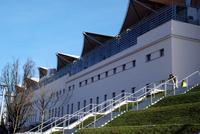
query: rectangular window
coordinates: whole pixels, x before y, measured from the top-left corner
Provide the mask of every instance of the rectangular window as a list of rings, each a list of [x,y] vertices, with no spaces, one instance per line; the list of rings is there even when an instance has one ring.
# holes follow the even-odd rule
[[[82,85],[82,82],[79,82],[79,87],[83,86]]]
[[[71,105],[71,114],[73,114],[73,102]]]
[[[63,89],[63,94],[65,94],[65,89]]]
[[[92,98],[90,98],[90,110],[91,110],[93,106],[92,102],[93,102]]]
[[[98,106],[99,102],[99,97],[96,97],[96,103]],[[99,111],[99,107],[97,107],[96,111],[98,112]]]
[[[77,105],[79,106],[77,106],[77,110],[80,110],[80,103],[79,101]]]
[[[107,95],[105,93],[104,97],[104,101],[107,101]],[[107,103],[105,103],[104,106],[105,107],[104,111],[106,111],[107,107],[106,109]]]
[[[98,80],[100,80],[100,73],[98,76]]]
[[[84,112],[86,111],[86,107],[85,109],[86,105],[86,100],[84,100]]]
[[[136,60],[133,60],[132,62],[132,66],[135,67],[136,65]]]
[[[147,54],[149,55],[146,55],[146,60],[147,62],[151,61],[151,54]]]
[[[54,109],[52,109],[52,117],[54,117]]]
[[[164,56],[164,49],[160,49],[160,57]]]
[[[94,77],[91,77],[91,81],[93,84],[94,80]]]
[[[88,82],[86,79],[85,82],[86,86]]]
[[[135,93],[135,87],[132,87],[132,93]]]
[[[122,68],[123,71],[126,70],[126,64],[124,64],[123,63]]]
[[[105,72],[105,77],[108,77],[108,71]]]
[[[121,95],[123,98],[125,94],[125,90],[122,90],[121,93],[122,93]]]
[[[116,73],[117,68],[114,68],[113,70],[113,74],[117,74]]]

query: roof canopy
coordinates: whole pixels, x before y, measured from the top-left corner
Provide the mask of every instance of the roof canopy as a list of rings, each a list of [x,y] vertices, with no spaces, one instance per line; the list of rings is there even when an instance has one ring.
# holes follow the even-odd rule
[[[129,4],[126,16],[124,22],[120,31],[120,33],[124,32],[125,31],[132,26],[137,24],[140,21],[152,13],[155,12],[162,7],[168,5],[172,5],[185,6],[185,0],[129,0]],[[200,0],[191,0],[191,6],[195,7],[200,6]]]
[[[146,0],[141,1],[137,0],[129,0],[129,4],[126,16],[124,22],[120,31],[120,33],[124,32],[125,31],[132,26],[135,25],[144,18],[152,13],[156,12],[156,10],[164,6],[162,3],[156,3],[148,0],[144,1]]]
[[[39,78],[41,78],[47,75],[48,73],[48,69],[43,67],[39,67],[38,69],[39,71]]]
[[[71,55],[64,54],[58,53],[57,54],[57,70],[60,70],[61,69],[70,63],[71,63],[79,58],[76,57]]]
[[[81,57],[82,57],[94,49],[102,45],[102,43],[103,43],[113,38],[112,36],[103,35],[94,33],[85,32],[84,35],[84,43],[82,52]]]

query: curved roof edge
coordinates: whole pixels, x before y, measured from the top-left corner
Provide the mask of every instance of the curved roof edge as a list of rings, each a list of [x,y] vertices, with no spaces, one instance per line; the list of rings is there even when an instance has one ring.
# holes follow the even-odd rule
[[[56,54],[57,58],[57,70],[59,70],[66,66],[67,66],[67,64],[71,63],[77,60],[79,58],[76,56],[70,55],[68,54],[58,53]]]
[[[100,34],[88,32],[85,32],[83,33],[84,37],[84,42],[82,51],[81,56],[82,57],[86,55],[94,49],[102,45],[102,43],[103,43],[115,37],[111,36]]]

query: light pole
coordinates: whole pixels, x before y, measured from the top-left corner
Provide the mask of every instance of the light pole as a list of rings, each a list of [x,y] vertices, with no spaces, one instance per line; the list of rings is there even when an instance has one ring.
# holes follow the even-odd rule
[[[0,87],[4,90],[3,91],[1,95],[2,96],[1,105],[0,118],[0,126],[2,123],[2,119],[4,107],[5,93],[6,93],[5,88],[8,86],[6,84],[2,83],[0,83]]]

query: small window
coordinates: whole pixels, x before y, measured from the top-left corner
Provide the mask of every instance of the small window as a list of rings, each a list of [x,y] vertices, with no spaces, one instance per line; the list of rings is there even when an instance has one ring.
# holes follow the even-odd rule
[[[80,110],[80,102],[78,102],[77,110]]]
[[[60,106],[58,109],[58,117],[60,117]]]
[[[125,94],[125,90],[122,90],[121,93],[122,93],[121,95],[123,98]]]
[[[61,110],[61,116],[63,116],[64,112],[64,107],[62,107]]]
[[[85,82],[86,86],[88,82],[86,79]]]
[[[105,93],[104,97],[104,101],[108,100],[107,99],[107,95]]]
[[[93,101],[91,97],[90,100],[90,111],[92,109],[93,105],[92,106]]]
[[[73,114],[73,102],[71,105],[71,114]]]
[[[126,70],[126,64],[124,64],[123,63],[122,68],[123,71]]]
[[[133,60],[132,62],[132,66],[135,67],[136,65],[136,60]]]
[[[105,77],[108,77],[108,71],[105,72]]]
[[[99,104],[99,97],[96,97],[96,104]]]
[[[118,69],[114,68],[113,70],[113,74],[116,74],[116,70]]]
[[[94,77],[91,77],[91,82],[94,82]]]
[[[59,94],[61,95],[62,93],[61,89]]]
[[[164,49],[160,49],[160,57],[164,56]]]
[[[98,80],[100,80],[100,73],[98,76]]]
[[[71,86],[69,86],[68,89],[68,91],[71,91]]]
[[[147,62],[151,61],[151,54],[147,54],[149,55],[146,55],[146,60]]]
[[[83,86],[82,85],[82,82],[79,82],[79,87]]]
[[[114,91],[112,94],[112,98],[115,98],[116,94]]]
[[[132,87],[132,93],[135,93],[135,87]]]
[[[63,94],[65,94],[65,89],[63,89]]]
[[[86,107],[85,109],[86,105],[86,100],[84,100],[84,112],[86,111]]]

